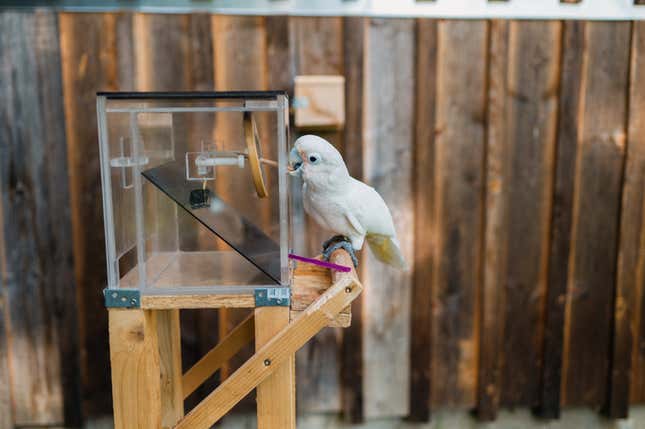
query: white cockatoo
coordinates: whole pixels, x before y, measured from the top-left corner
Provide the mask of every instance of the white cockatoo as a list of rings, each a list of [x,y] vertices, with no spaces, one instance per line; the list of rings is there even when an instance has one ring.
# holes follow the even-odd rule
[[[398,242],[391,214],[385,202],[375,189],[350,176],[341,154],[326,139],[313,135],[306,135],[297,139],[289,156],[289,169],[291,175],[303,177],[303,204],[306,212],[323,228],[337,235],[324,244],[323,255],[327,260],[334,250],[343,247],[350,253],[356,266],[358,262],[352,250],[361,250],[365,240],[378,260],[400,269],[406,269],[406,264]]]

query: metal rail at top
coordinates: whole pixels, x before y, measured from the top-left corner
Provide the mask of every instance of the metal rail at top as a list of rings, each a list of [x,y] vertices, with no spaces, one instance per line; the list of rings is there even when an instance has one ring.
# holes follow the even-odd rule
[[[645,20],[645,5],[633,4],[638,0],[579,0],[575,3],[558,0],[174,0],[49,0],[0,0],[0,9],[26,9],[38,7],[45,7],[65,11],[92,12],[124,10],[148,13],[185,13],[200,12],[236,15],[336,16],[399,17],[457,18],[468,19],[505,18],[514,19],[565,19],[588,20]]]

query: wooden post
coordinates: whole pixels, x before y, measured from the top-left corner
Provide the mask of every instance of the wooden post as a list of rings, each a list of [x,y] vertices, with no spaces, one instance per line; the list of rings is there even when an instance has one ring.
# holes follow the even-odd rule
[[[285,362],[270,376],[257,387],[257,405],[258,429],[295,429],[296,425],[295,398],[295,355],[293,355]],[[255,309],[255,335],[256,351],[268,342],[289,323],[290,307],[260,307]]]
[[[113,400],[114,404],[114,429],[126,429],[130,428],[147,429],[160,429],[162,422],[161,399],[161,375],[157,327],[157,322],[155,312],[135,309],[109,309],[109,329]]]
[[[184,409],[182,385],[182,371],[179,309],[153,311],[156,322],[159,355],[160,359],[161,398],[162,428],[172,428],[184,415]]]

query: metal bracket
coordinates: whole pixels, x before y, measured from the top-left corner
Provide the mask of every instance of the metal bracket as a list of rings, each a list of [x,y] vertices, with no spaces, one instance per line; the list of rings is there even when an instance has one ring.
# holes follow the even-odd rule
[[[140,308],[140,291],[137,289],[113,289],[105,288],[103,292],[105,300],[105,304],[106,308]]]
[[[290,298],[291,294],[290,288],[286,287],[269,287],[267,288],[258,288],[254,290],[255,304],[256,307],[279,306],[290,306]]]

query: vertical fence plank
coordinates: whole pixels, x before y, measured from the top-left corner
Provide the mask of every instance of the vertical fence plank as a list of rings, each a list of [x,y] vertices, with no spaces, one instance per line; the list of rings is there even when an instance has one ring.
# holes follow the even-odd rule
[[[509,28],[508,101],[507,121],[508,149],[505,160],[508,165],[508,192],[506,236],[507,256],[501,287],[505,288],[503,359],[501,403],[507,406],[533,405],[537,402],[541,357],[543,304],[545,294],[554,160],[560,55],[560,22],[527,21],[511,23]]]
[[[570,253],[570,244],[573,215],[574,180],[578,146],[578,114],[580,106],[580,99],[584,37],[584,23],[577,21],[566,21],[563,26],[558,130],[557,145],[555,159],[555,171],[549,255],[548,282],[544,327],[544,337],[539,402],[536,408],[537,414],[546,418],[558,418],[560,413],[561,369],[563,360],[563,342],[565,310]]]
[[[435,252],[438,256],[434,270],[432,353],[432,396],[437,405],[475,405],[476,384],[478,311],[477,307],[482,227],[482,203],[484,151],[485,81],[487,23],[483,21],[442,21],[439,25],[437,88],[435,182]]]
[[[287,16],[268,16],[265,18],[266,34],[267,38],[266,45],[267,68],[268,74],[268,83],[267,87],[272,90],[287,90],[291,97],[293,93],[294,78],[293,80],[294,69],[291,60],[291,56],[289,34],[289,24],[290,18]]]
[[[430,417],[431,368],[432,296],[433,285],[432,280],[433,266],[436,256],[433,252],[432,237],[434,204],[435,108],[437,53],[437,20],[419,19],[417,23],[416,66],[416,123],[414,171],[415,226],[414,243],[414,264],[415,268],[412,284],[410,342],[410,421],[428,421]]]
[[[484,251],[480,323],[480,349],[477,402],[477,417],[483,421],[490,421],[496,418],[499,406],[501,382],[500,376],[503,338],[504,338],[504,269],[506,261],[506,248],[508,189],[512,185],[507,176],[508,165],[505,161],[507,155],[509,142],[506,122],[508,120],[507,109],[508,98],[506,93],[508,76],[508,43],[509,21],[497,20],[490,22],[488,73],[486,156],[485,223],[485,244]]]
[[[565,404],[601,406],[605,402],[613,298],[614,294],[619,213],[624,152],[629,59],[630,23],[593,22],[585,25],[585,53],[583,59],[583,104],[579,121],[580,130],[574,202],[573,245],[567,302],[567,326],[564,355],[566,356],[563,369]]]
[[[8,323],[9,319],[6,287],[8,276],[5,254],[6,244],[4,236],[3,198],[0,197],[0,380],[4,380],[0,385],[0,428],[9,428],[13,426],[13,418],[10,383],[8,337],[10,333]],[[4,27],[4,18],[0,15],[0,28]],[[0,190],[5,188],[0,181]]]
[[[363,74],[364,58],[364,42],[366,19],[361,17],[348,17],[343,20],[344,63],[346,84],[345,95],[345,108],[346,116],[344,134],[344,157],[349,170],[354,178],[363,180],[363,119],[362,115],[364,78]],[[341,354],[341,410],[345,420],[354,423],[362,422],[364,418],[363,379],[363,306],[362,295],[352,302],[352,325],[342,331]]]
[[[119,64],[119,48],[132,43],[118,35],[117,29],[130,26],[130,16],[109,14],[71,14],[65,13],[60,15],[61,29],[60,43],[61,47],[68,154],[76,279],[78,286],[80,329],[81,333],[83,409],[87,416],[96,416],[111,412],[110,375],[106,370],[109,366],[107,310],[102,306],[101,291],[106,285],[105,247],[95,244],[104,242],[104,233],[101,194],[99,153],[96,114],[87,114],[96,110],[96,91],[121,89],[121,78],[133,74],[132,69],[122,70],[120,66],[131,67],[131,63],[124,58]]]
[[[340,333],[338,329],[326,329],[317,335],[297,353],[296,358],[298,376],[298,409],[303,412],[333,412],[340,410],[339,357],[340,353],[338,338]],[[338,17],[322,18],[297,17],[290,18],[291,44],[295,74],[302,75],[314,74],[319,75],[342,75],[344,71],[343,48],[343,19]],[[303,251],[313,255],[320,253],[322,243],[330,234],[322,229],[309,217],[305,217],[306,237]],[[315,132],[329,141],[339,149],[343,149],[343,133],[338,131]],[[296,131],[294,138],[298,136],[299,132],[306,134],[306,130]]]
[[[12,373],[10,377],[15,425],[80,425],[79,392],[78,339],[73,265],[67,170],[60,59],[58,19],[54,12],[37,11],[26,13],[5,12],[0,15],[0,100],[0,121],[5,125],[0,130],[0,175],[4,237],[11,245],[6,247],[6,283],[8,318],[11,331],[9,360]]]
[[[632,353],[630,398],[632,402],[641,403],[645,402],[645,251],[645,176],[645,132],[641,117],[645,107],[645,29],[645,23],[636,21],[633,25],[630,97],[630,108],[627,161],[624,183],[621,231],[621,241],[619,253],[619,270],[618,285],[620,293],[617,303],[622,299],[631,309],[631,322],[624,327],[624,335],[628,334],[632,328]]]
[[[611,352],[610,382],[608,396],[607,411],[610,416],[616,418],[627,417],[630,395],[630,387],[643,383],[638,358],[638,328],[642,314],[642,297],[645,280],[643,276],[643,266],[645,262],[645,168],[645,129],[640,118],[645,108],[645,75],[643,75],[645,64],[645,26],[640,22],[632,24],[631,71],[629,86],[629,116],[625,173],[623,180],[623,190],[621,211],[614,319],[613,346]],[[632,373],[632,349],[635,357]],[[635,390],[633,394],[635,400],[638,395]]]
[[[367,30],[366,49],[364,124],[364,174],[366,182],[375,188],[384,198],[391,210],[401,247],[408,263],[412,267],[414,212],[412,185],[414,130],[414,68],[416,21],[401,19],[371,19]],[[363,273],[364,283],[370,285],[364,296],[365,320],[364,357],[365,361],[364,392],[366,417],[408,415],[409,375],[410,319],[409,315],[411,282],[411,273],[398,271],[377,261],[366,251],[363,258],[364,269]]]

